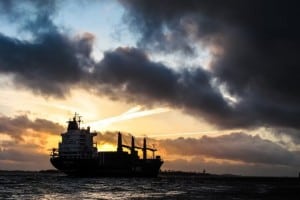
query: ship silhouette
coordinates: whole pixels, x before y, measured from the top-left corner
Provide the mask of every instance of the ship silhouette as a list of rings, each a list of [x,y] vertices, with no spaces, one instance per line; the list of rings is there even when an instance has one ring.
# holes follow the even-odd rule
[[[144,138],[142,147],[136,146],[134,137],[131,138],[131,146],[122,144],[122,136],[120,132],[118,134],[117,147],[117,151],[104,151],[102,152],[97,150],[97,144],[93,142],[93,138],[98,134],[90,131],[90,127],[85,128],[80,128],[81,118],[75,113],[73,119],[68,121],[67,131],[61,134],[62,140],[59,144],[58,149],[53,148],[50,157],[50,161],[54,167],[68,175],[77,176],[113,176],[117,177],[121,176],[132,177],[156,177],[158,174],[163,161],[160,156],[155,156],[155,152],[158,149],[147,147],[146,138]],[[152,158],[147,158],[147,151],[152,151]],[[138,157],[138,150],[142,150],[143,154],[142,158]],[[131,152],[123,151],[123,148],[127,148]]]

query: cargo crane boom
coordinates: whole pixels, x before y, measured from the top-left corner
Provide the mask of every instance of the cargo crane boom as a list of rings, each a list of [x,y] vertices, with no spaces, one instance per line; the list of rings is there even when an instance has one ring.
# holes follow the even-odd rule
[[[120,132],[118,134],[118,145],[117,149],[118,151],[122,151],[122,147],[129,149],[130,149],[132,155],[135,155],[136,153],[135,149],[139,149],[143,151],[143,159],[147,159],[147,150],[150,151],[152,151],[152,156],[154,160],[155,157],[155,151],[157,151],[157,149],[153,148],[151,148],[147,147],[146,140],[146,138],[144,138],[143,143],[143,147],[135,146],[135,141],[133,136],[132,135],[131,142],[131,146],[123,144],[122,143],[122,136]]]

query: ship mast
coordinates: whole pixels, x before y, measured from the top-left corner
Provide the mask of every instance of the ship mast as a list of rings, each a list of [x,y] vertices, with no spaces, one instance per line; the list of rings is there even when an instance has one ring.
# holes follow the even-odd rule
[[[118,152],[122,152],[123,151],[122,148],[123,144],[122,146],[122,137],[120,131],[118,134],[118,145],[117,150]]]

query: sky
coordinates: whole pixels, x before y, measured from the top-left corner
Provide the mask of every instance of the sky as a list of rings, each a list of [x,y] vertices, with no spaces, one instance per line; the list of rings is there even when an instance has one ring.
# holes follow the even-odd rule
[[[299,41],[298,12],[296,4],[280,0],[225,1],[215,0],[71,0],[62,1],[49,0],[2,0],[0,6],[0,170],[40,170],[53,168],[49,161],[50,149],[57,146],[66,127],[66,123],[77,111],[83,118],[83,127],[89,126],[99,134],[95,139],[100,150],[114,150],[116,142],[116,131],[124,132],[124,141],[128,143],[130,135],[136,136],[138,145],[146,135],[150,144],[155,146],[164,160],[162,170],[176,170],[200,172],[204,169],[209,173],[263,176],[297,176],[300,169],[300,123],[299,54]]]

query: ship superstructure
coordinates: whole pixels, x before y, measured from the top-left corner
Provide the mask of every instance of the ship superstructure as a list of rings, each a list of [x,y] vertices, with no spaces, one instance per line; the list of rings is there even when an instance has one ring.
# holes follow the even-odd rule
[[[131,146],[122,143],[122,136],[120,132],[118,134],[117,151],[110,151],[98,152],[97,148],[97,144],[93,142],[93,138],[98,134],[90,131],[90,127],[85,128],[80,128],[81,119],[76,113],[72,120],[68,120],[67,132],[61,134],[62,140],[59,144],[58,149],[53,149],[51,154],[50,161],[54,167],[63,172],[70,175],[85,176],[145,176],[152,177],[157,175],[163,162],[160,156],[155,156],[156,149],[147,147],[146,138],[144,138],[142,147],[136,146],[134,137],[131,138]],[[147,151],[152,151],[152,158],[147,158]],[[142,150],[143,154],[142,159],[138,155],[138,150]],[[123,151],[123,148],[127,148],[131,152]]]

